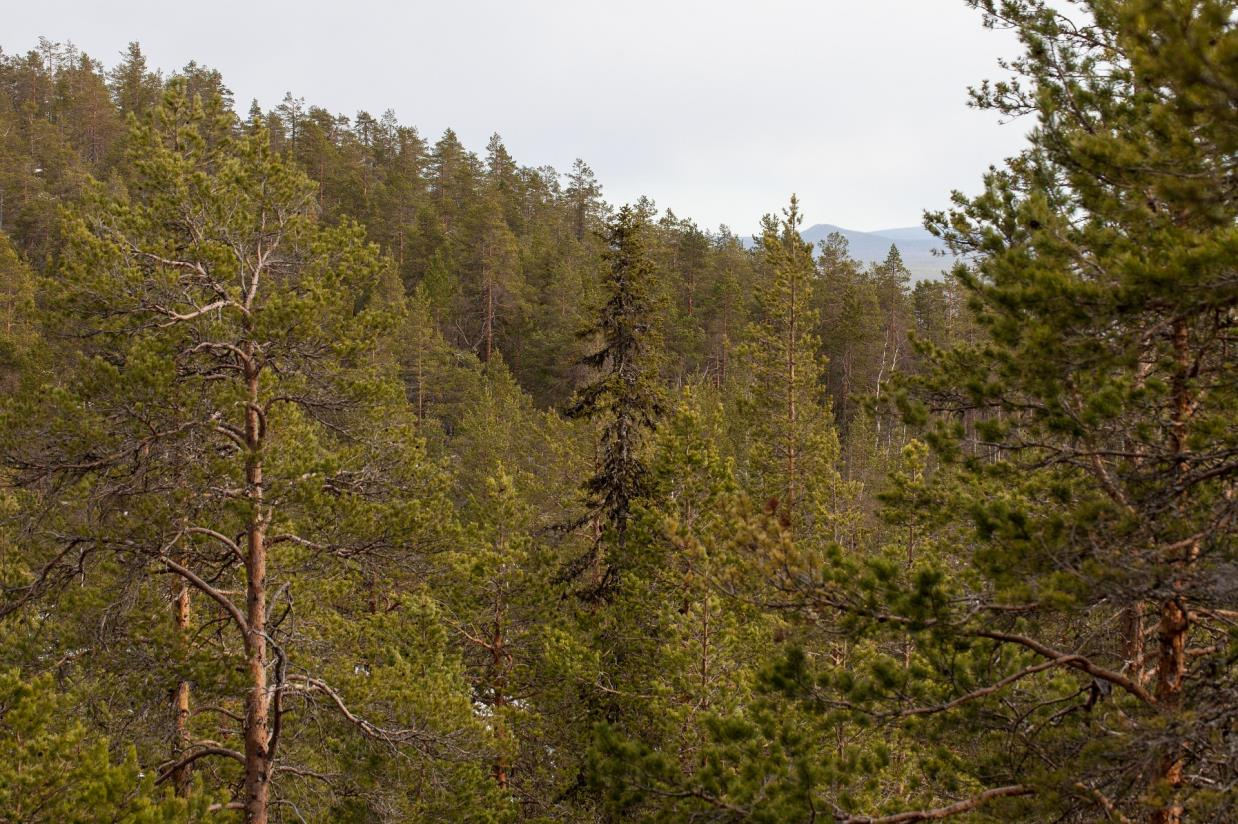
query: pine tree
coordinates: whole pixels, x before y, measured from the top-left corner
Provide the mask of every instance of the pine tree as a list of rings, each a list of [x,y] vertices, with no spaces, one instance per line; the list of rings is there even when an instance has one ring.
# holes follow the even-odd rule
[[[185,94],[189,100],[199,99],[205,104],[215,105],[226,112],[233,112],[235,103],[232,92],[225,84],[221,72],[192,60],[174,74],[172,79],[180,79],[185,85]]]
[[[122,60],[108,74],[112,95],[119,113],[123,116],[134,115],[142,118],[159,102],[162,83],[159,75],[148,68],[146,58],[137,42],[133,41],[129,43]]]
[[[37,337],[35,310],[35,280],[33,274],[19,257],[6,236],[0,231],[0,390],[6,394],[16,388],[22,368],[30,357]]]
[[[760,242],[765,277],[756,286],[756,318],[749,324],[741,350],[748,371],[743,401],[749,434],[748,463],[754,493],[764,500],[772,500],[787,519],[795,520],[809,484],[833,470],[837,439],[830,422],[829,408],[823,400],[822,364],[814,331],[817,319],[813,306],[814,263],[811,244],[800,239],[799,227],[803,219],[794,195],[781,220],[766,216]]]
[[[500,192],[496,190],[479,204],[475,240],[476,246],[472,260],[473,275],[471,287],[473,302],[480,319],[479,349],[483,362],[489,362],[498,350],[498,343],[507,327],[519,325],[519,318],[515,316],[524,303],[524,285],[521,270],[518,240],[504,219]]]
[[[49,295],[54,335],[66,344],[61,376],[31,375],[45,384],[11,397],[4,411],[6,465],[29,494],[54,497],[57,517],[28,524],[46,555],[24,597],[34,597],[80,568],[109,572],[105,558],[123,562],[138,583],[177,579],[178,635],[189,636],[194,626],[218,624],[231,630],[209,648],[216,668],[203,687],[220,699],[218,732],[206,742],[189,738],[184,675],[167,685],[177,696],[175,747],[156,780],[188,779],[181,770],[202,759],[220,757],[241,763],[243,795],[227,806],[243,809],[247,822],[267,822],[289,701],[319,698],[342,709],[348,705],[332,684],[312,674],[313,658],[300,655],[285,625],[295,592],[315,585],[296,578],[295,569],[346,560],[364,576],[369,558],[390,558],[413,535],[430,535],[434,471],[424,464],[376,343],[394,324],[385,265],[355,227],[326,228],[312,220],[312,185],[301,172],[272,155],[264,133],[231,137],[232,121],[218,109],[189,103],[184,82],[175,82],[152,122],[133,133],[131,197],[120,200],[101,191],[68,218],[59,292]],[[342,710],[361,732],[396,745],[412,734],[385,728]]]
[[[80,156],[85,167],[98,174],[112,157],[113,148],[123,131],[123,121],[118,117],[106,85],[101,64],[82,53],[71,63],[61,67],[57,74],[55,107],[57,120],[61,129]]]
[[[849,479],[868,480],[865,476],[851,472],[857,463],[849,446],[857,442],[852,425],[862,413],[861,400],[876,383],[881,350],[884,340],[882,314],[873,280],[859,262],[851,258],[847,239],[842,234],[833,233],[820,243],[818,263],[819,283],[814,293],[819,315],[818,335],[827,359],[827,379],[838,428],[847,447],[843,450]]]
[[[1220,0],[973,1],[1027,45],[1013,80],[977,89],[975,103],[1037,123],[1028,149],[931,223],[968,262],[949,280],[912,283],[896,249],[877,265],[860,266],[837,235],[812,251],[798,235],[798,211],[766,222],[758,249],[642,199],[613,220],[593,170],[521,167],[496,135],[475,155],[450,130],[432,147],[391,114],[342,116],[298,97],[238,121],[222,75],[193,62],[172,79],[169,99],[135,43],[111,72],[72,46],[49,41],[0,61],[0,750],[0,819],[408,821],[711,821],[1122,820],[1166,824],[1233,819],[1234,563],[1233,13]]]
[[[1036,97],[1025,97],[1012,81],[984,86],[975,93],[976,104],[1007,114],[1035,111],[1040,123],[1028,150],[1005,170],[988,175],[985,193],[935,221],[952,246],[984,253],[978,272],[963,279],[993,345],[979,351],[979,377],[971,377],[948,405],[984,411],[981,439],[997,444],[1000,469],[1022,474],[1019,498],[975,512],[996,559],[1026,546],[1020,600],[1044,605],[1006,642],[1042,652],[1062,621],[1084,629],[1101,609],[1123,624],[1120,642],[1084,655],[1095,679],[1129,699],[1128,724],[1110,743],[1111,756],[1127,766],[1117,776],[1082,758],[1075,766],[1075,785],[1096,804],[1166,823],[1233,815],[1213,759],[1233,733],[1212,734],[1210,721],[1236,694],[1232,639],[1222,642],[1216,610],[1226,608],[1216,577],[1234,564],[1234,353],[1228,343],[1238,299],[1232,273],[1235,213],[1231,169],[1238,133],[1233,111],[1235,33],[1230,4],[1211,1],[1084,3],[1086,29],[1035,3],[980,4],[989,20],[1015,26],[1028,50],[1013,67]],[[1060,503],[1038,502],[1043,489],[1059,489]]]
[[[985,177],[985,192],[930,220],[955,250],[976,255],[975,269],[956,268],[986,337],[934,356],[932,373],[911,383],[902,405],[908,424],[925,427],[937,465],[903,467],[892,480],[887,523],[910,531],[899,554],[857,559],[840,554],[830,566],[777,575],[808,616],[842,615],[850,636],[877,644],[867,670],[812,675],[813,694],[823,702],[912,735],[944,781],[926,789],[925,809],[890,820],[921,820],[976,810],[1010,821],[1074,817],[1149,821],[1226,820],[1234,816],[1232,777],[1222,765],[1233,740],[1234,646],[1224,618],[1228,596],[1217,584],[1234,564],[1233,353],[1228,343],[1238,299],[1232,277],[1234,211],[1228,168],[1235,132],[1230,96],[1234,31],[1226,3],[1084,2],[1074,22],[1040,2],[980,3],[990,23],[1014,27],[1027,49],[1012,66],[1020,79],[981,87],[975,100],[1008,116],[1034,112],[1040,123],[1024,153]]]
[[[572,218],[572,230],[577,241],[583,241],[589,231],[593,229],[600,212],[599,205],[602,191],[591,168],[582,159],[577,158],[574,162],[568,178],[568,184],[564,193],[570,205]]]
[[[499,134],[494,133],[487,144],[485,161],[487,182],[501,204],[504,218],[514,229],[519,228],[521,220],[519,168],[504,145]]]
[[[475,155],[467,151],[454,131],[447,129],[434,147],[429,160],[430,189],[444,233],[450,233],[471,199],[479,189],[480,165]]]
[[[872,391],[875,398],[879,400],[884,386],[905,358],[908,331],[906,303],[910,274],[896,245],[891,245],[886,257],[882,263],[873,267],[872,277],[881,316],[882,336],[882,351],[878,370]]]
[[[716,585],[736,569],[736,559],[730,551],[736,512],[744,507],[731,461],[721,456],[718,446],[718,419],[725,413],[716,400],[704,408],[696,390],[688,390],[660,431],[651,464],[651,493],[641,512],[642,556],[638,572],[644,586],[630,597],[625,612],[642,617],[651,647],[640,667],[630,666],[618,683],[635,695],[657,696],[634,702],[642,724],[626,723],[639,739],[678,758],[685,772],[697,767],[708,748],[712,719],[741,711],[753,697],[757,674],[780,621],[744,600],[730,597]]]

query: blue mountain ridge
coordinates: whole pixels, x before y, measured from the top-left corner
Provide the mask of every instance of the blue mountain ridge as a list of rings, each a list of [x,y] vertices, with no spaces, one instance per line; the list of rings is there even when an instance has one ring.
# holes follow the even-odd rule
[[[892,244],[897,246],[906,266],[915,280],[939,278],[942,272],[951,268],[957,260],[953,256],[934,254],[934,250],[944,250],[941,242],[922,227],[898,227],[867,232],[848,229],[832,224],[816,224],[801,231],[802,238],[816,245],[833,232],[838,232],[847,239],[851,256],[863,263],[880,263],[885,259]]]

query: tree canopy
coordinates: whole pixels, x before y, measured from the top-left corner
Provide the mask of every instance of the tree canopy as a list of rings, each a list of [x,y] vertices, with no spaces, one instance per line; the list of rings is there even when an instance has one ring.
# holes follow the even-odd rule
[[[913,280],[896,245],[879,264],[855,261],[842,234],[806,243],[799,197],[764,218],[757,238],[704,228],[646,199],[614,205],[583,158],[566,173],[521,165],[496,133],[478,155],[449,129],[435,140],[387,113],[334,114],[297,96],[240,113],[221,73],[196,63],[162,74],[134,42],[110,69],[73,47],[42,41],[27,54],[0,54],[0,751],[0,822],[663,822],[891,824],[934,820],[1182,823],[1238,820],[1238,502],[1236,184],[1238,66],[1233,4],[1222,0],[968,0],[986,26],[1013,30],[1022,46],[1001,77],[971,89],[972,104],[1029,128],[1025,149],[924,220],[959,262],[939,279]]]

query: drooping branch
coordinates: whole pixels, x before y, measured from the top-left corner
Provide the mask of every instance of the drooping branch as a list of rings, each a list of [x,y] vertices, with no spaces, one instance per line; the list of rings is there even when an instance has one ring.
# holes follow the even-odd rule
[[[420,730],[410,728],[390,729],[381,727],[357,715],[350,709],[336,690],[322,680],[303,675],[288,675],[282,690],[294,690],[304,693],[316,692],[327,697],[341,715],[365,735],[370,738],[392,744],[413,742],[426,747],[440,746],[445,743],[442,739]],[[457,753],[463,756],[470,755],[453,746]]]
[[[877,817],[863,816],[851,816],[840,814],[835,816],[836,824],[911,824],[915,822],[938,820],[944,819],[974,810],[992,800],[1000,798],[1031,795],[1035,791],[1024,785],[1008,785],[987,790],[973,797],[943,807],[912,811]]]
[[[214,756],[230,758],[244,764],[246,759],[242,753],[222,746],[214,742],[203,741],[192,745],[190,749],[178,758],[174,760],[161,765],[159,774],[156,780],[156,784],[164,782],[180,769],[189,765],[204,757]]]
[[[900,717],[935,714],[948,711],[970,701],[993,694],[1016,682],[1039,672],[1060,666],[1073,666],[1077,663],[1085,660],[1081,656],[1067,655],[1058,658],[1054,658],[1023,669],[1004,678],[986,687],[980,688],[942,704],[904,709],[895,714]]]
[[[241,450],[245,450],[247,446],[243,433],[238,427],[224,422],[220,421],[215,424],[214,431],[222,435]]]
[[[238,626],[247,647],[252,643],[247,622],[237,607],[220,591],[208,583],[190,570],[165,555],[161,555],[159,559],[169,570],[183,577],[197,589],[220,604]]]
[[[25,474],[14,483],[21,486],[30,486],[39,480],[56,475],[83,476],[89,473],[114,467],[145,453],[155,444],[177,437],[199,426],[198,421],[189,421],[167,430],[157,431],[145,437],[128,443],[122,448],[101,457],[89,459],[89,454],[79,461],[68,460],[38,462],[18,455],[6,456],[6,463]]]
[[[984,630],[977,630],[970,633],[975,636],[1021,645],[1041,655],[1058,661],[1122,688],[1146,703],[1152,705],[1157,703],[1155,697],[1136,681],[1118,672],[1100,667],[1085,657],[1061,652],[1029,637],[1015,634]]]
[[[237,543],[233,540],[215,530],[203,527],[192,526],[190,527],[185,527],[183,531],[190,534],[197,534],[212,538],[226,547],[239,559],[243,562],[245,557]]]
[[[66,579],[76,573],[76,568],[67,566],[63,563],[72,551],[85,541],[75,540],[68,542],[48,563],[44,565],[32,582],[24,586],[4,590],[5,600],[0,606],[0,619],[23,608],[26,604],[41,596],[44,592],[57,585],[57,579]],[[9,599],[9,593],[17,593],[16,597]]]

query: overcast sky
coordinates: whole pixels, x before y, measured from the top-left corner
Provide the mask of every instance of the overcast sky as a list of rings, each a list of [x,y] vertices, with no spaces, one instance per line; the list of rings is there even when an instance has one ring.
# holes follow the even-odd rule
[[[253,97],[270,109],[288,92],[340,114],[390,109],[433,141],[448,126],[478,153],[496,130],[520,164],[566,169],[580,156],[593,167],[610,202],[624,202],[644,194],[711,229],[723,223],[745,233],[797,191],[809,223],[830,222],[860,231],[919,224],[922,209],[945,206],[951,188],[975,191],[984,168],[1017,151],[1027,124],[999,125],[995,116],[966,108],[966,86],[999,74],[996,57],[1012,54],[1016,44],[1008,33],[987,31],[963,0],[628,0],[300,0],[215,0],[205,3],[43,0],[6,7],[0,45],[9,53],[31,49],[39,36],[72,42],[110,67],[130,40],[139,40],[153,67],[175,69],[192,59],[221,70],[243,114]]]

